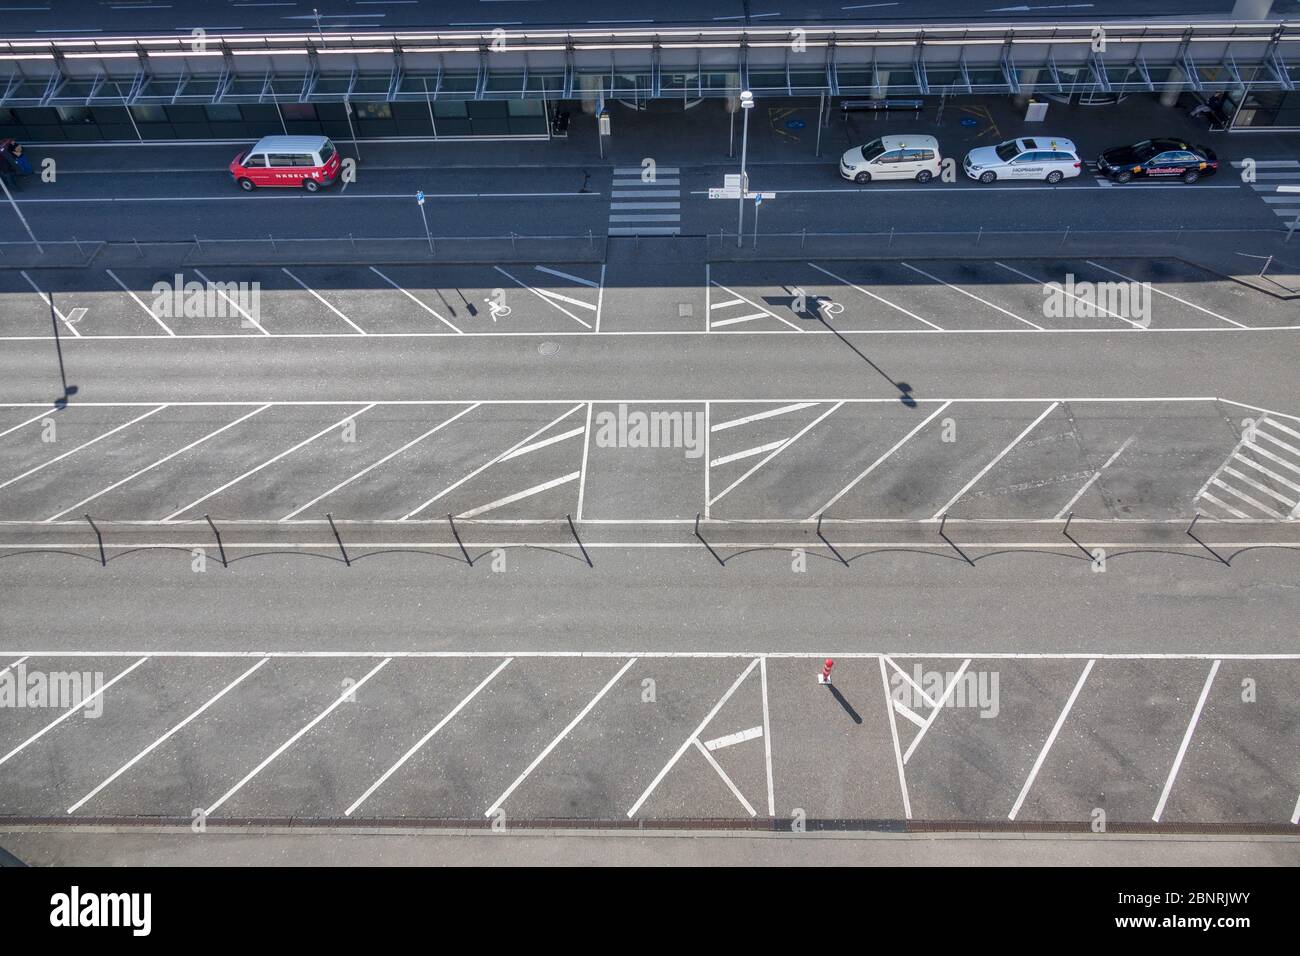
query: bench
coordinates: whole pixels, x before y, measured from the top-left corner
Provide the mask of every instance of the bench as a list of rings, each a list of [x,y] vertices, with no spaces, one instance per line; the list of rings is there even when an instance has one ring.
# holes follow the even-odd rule
[[[841,111],[845,113],[852,112],[909,111],[914,112],[921,111],[925,103],[920,99],[866,99],[864,100],[845,100],[841,102]]]

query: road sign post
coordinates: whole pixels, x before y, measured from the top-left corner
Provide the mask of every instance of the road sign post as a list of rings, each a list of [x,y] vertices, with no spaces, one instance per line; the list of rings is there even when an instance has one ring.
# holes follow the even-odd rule
[[[431,255],[435,255],[434,245],[427,219],[427,215],[424,208],[425,202],[425,195],[422,190],[417,192],[416,196],[416,200],[420,210]]]
[[[741,174],[742,182],[747,183],[746,165],[747,161],[747,143],[748,115],[754,104],[753,94],[748,90],[744,90],[740,95],[740,104],[744,113],[742,128],[742,151]],[[744,198],[743,191],[739,198],[738,213],[737,248],[741,248],[743,241],[743,220]]]

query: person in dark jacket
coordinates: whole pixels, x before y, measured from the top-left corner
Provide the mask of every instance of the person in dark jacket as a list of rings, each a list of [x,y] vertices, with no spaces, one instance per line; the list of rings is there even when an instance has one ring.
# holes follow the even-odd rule
[[[6,186],[13,190],[20,190],[22,187],[19,181],[20,172],[17,160],[10,151],[8,143],[0,145],[0,177],[4,182]]]

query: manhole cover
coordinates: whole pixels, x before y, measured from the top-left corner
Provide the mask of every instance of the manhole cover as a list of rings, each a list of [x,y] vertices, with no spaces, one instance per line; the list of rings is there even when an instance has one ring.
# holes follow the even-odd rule
[[[551,356],[557,354],[560,347],[558,343],[554,342],[543,342],[538,347],[539,354],[543,356]]]

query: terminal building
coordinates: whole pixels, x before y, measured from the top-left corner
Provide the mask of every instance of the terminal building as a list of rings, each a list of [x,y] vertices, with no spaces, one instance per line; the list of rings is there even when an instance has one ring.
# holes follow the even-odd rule
[[[1185,95],[1214,100],[1231,130],[1300,130],[1300,25],[1280,21],[1174,22],[1167,21],[942,27],[641,29],[509,32],[242,34],[0,40],[0,135],[30,143],[180,141],[242,141],[268,134],[321,134],[342,140],[548,137],[565,111],[595,112],[613,100],[641,108],[691,108],[709,99],[725,99],[732,110],[742,89],[763,100],[839,98],[942,100],[991,95],[1038,96],[1100,105],[1136,95],[1154,96],[1170,106]]]

